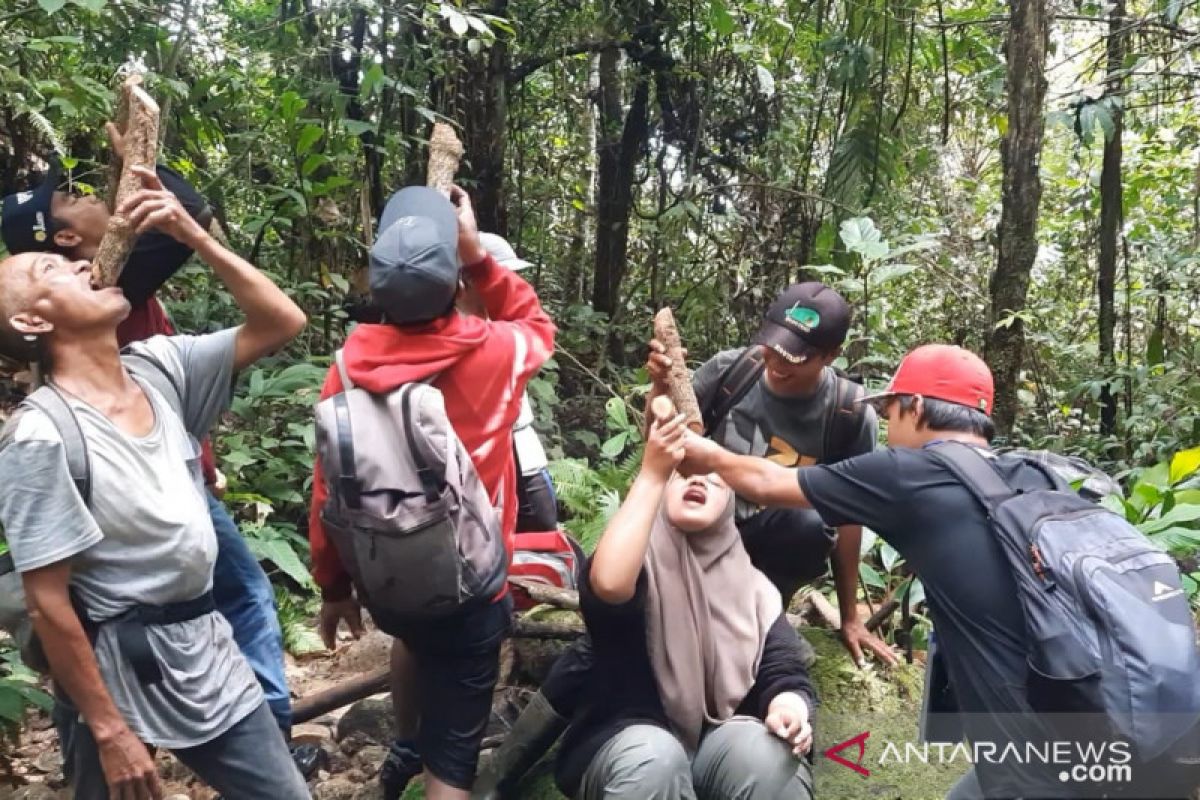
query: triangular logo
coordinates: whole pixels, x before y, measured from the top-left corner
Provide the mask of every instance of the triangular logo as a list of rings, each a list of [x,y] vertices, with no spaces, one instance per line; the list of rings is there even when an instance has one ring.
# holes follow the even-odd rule
[[[1153,592],[1155,597],[1174,591],[1173,587],[1156,580],[1153,584]]]
[[[851,769],[864,776],[869,776],[871,772],[862,765],[865,754],[866,742],[870,735],[868,731],[834,745],[824,751],[824,756],[835,762]],[[843,750],[856,745],[858,749],[858,755],[856,761],[851,761],[840,755]]]

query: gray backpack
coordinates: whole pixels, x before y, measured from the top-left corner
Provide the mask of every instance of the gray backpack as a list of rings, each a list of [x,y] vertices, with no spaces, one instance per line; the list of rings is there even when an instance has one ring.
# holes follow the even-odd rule
[[[1140,760],[1155,758],[1187,735],[1200,718],[1200,666],[1193,619],[1176,563],[1122,517],[1081,497],[1042,459],[1019,455],[992,456],[963,443],[947,442],[932,448],[932,452],[972,493],[985,510],[1014,576],[1029,638],[1026,696],[1033,711],[1050,715],[1088,714],[1106,718],[1111,731],[1132,742]],[[1055,488],[1023,492],[1010,487],[991,461],[1016,458],[1040,471]]]
[[[85,505],[91,508],[91,465],[86,440],[75,414],[65,397],[51,383],[40,387],[25,398],[0,430],[0,450],[12,441],[21,416],[28,410],[40,411],[54,425],[63,443],[63,450],[71,479]],[[39,641],[33,630],[26,605],[22,581],[8,552],[0,556],[0,629],[7,631],[17,644],[25,664],[40,672],[49,672],[49,667]],[[169,371],[155,358],[144,351],[126,349],[122,354],[122,360],[130,373],[158,391],[178,416],[183,417],[182,392]],[[72,592],[72,600],[79,610],[78,600]]]
[[[340,349],[334,357],[344,390],[320,402],[316,408],[317,448],[329,496],[321,512],[322,521],[357,589],[359,599],[385,631],[389,620],[400,623],[441,618],[471,604],[488,602],[504,588],[508,560],[497,514],[469,455],[449,421],[441,392],[427,382],[406,384],[387,394],[376,395],[354,385],[348,376]]]

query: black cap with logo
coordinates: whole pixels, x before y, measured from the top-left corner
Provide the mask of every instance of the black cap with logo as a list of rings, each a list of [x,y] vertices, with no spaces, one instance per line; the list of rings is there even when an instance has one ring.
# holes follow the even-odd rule
[[[835,290],[818,282],[795,283],[783,291],[769,307],[756,341],[781,355],[792,363],[802,363],[812,356],[829,352],[843,345],[851,323],[851,309],[847,302]]]
[[[6,196],[0,204],[0,232],[7,250],[12,254],[34,251],[47,251],[53,248],[53,232],[51,218],[51,201],[59,180],[59,169],[53,162],[47,174],[41,183],[31,190]]]
[[[369,284],[373,302],[393,324],[412,324],[436,319],[452,308],[459,281],[457,214],[449,199],[436,190],[421,185],[400,189],[390,198],[380,218],[380,234],[370,251]]]

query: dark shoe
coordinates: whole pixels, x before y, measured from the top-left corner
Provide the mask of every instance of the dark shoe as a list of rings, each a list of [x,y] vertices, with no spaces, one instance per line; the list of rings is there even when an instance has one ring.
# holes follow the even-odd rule
[[[420,756],[411,742],[397,740],[392,743],[381,769],[379,780],[383,800],[398,800],[405,790],[409,782],[423,771],[423,767]]]
[[[293,761],[306,782],[321,769],[327,769],[329,765],[329,755],[317,745],[309,744],[291,744],[289,748]]]
[[[508,797],[514,797],[517,786],[525,775],[546,753],[567,727],[567,721],[556,712],[540,690],[533,697],[520,715],[501,745],[493,752],[477,777],[471,796],[472,800],[501,800]]]

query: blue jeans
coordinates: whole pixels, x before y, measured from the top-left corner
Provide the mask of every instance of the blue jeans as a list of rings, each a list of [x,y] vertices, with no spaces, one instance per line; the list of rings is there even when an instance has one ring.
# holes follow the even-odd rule
[[[253,670],[264,692],[270,710],[285,736],[289,735],[292,722],[291,702],[285,675],[282,631],[278,619],[272,587],[264,571],[250,550],[229,513],[220,501],[208,494],[207,498],[218,545],[218,553],[213,576],[213,595],[217,608],[231,625],[236,643]]]

